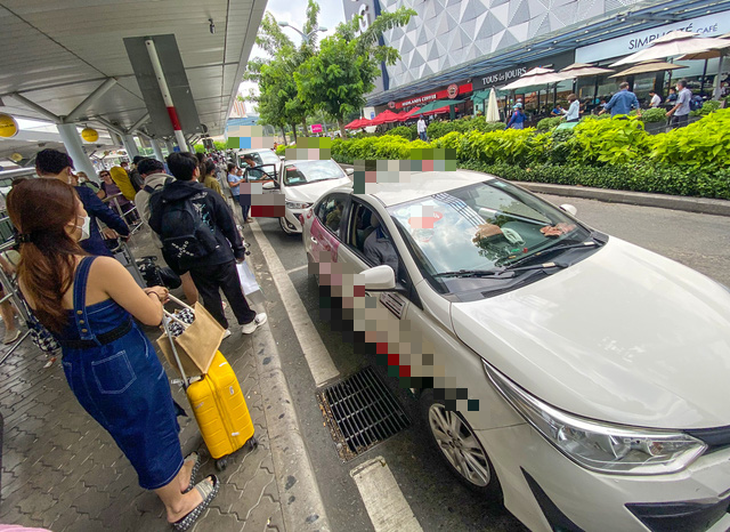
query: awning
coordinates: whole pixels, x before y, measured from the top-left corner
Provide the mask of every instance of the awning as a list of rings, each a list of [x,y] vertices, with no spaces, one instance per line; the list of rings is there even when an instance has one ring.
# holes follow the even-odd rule
[[[399,121],[399,116],[395,113],[387,109],[378,115],[371,121],[370,125],[378,125],[386,123],[390,123]]]
[[[446,107],[447,111],[450,106],[454,106],[459,104],[464,103],[464,100],[437,100],[428,104],[424,106],[420,109],[420,113],[427,114],[432,114],[431,112],[435,110],[439,110],[444,107]]]

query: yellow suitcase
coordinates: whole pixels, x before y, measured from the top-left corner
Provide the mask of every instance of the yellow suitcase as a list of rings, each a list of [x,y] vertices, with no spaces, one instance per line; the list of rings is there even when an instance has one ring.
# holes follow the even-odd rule
[[[218,351],[215,355],[207,374],[187,387],[187,396],[207,447],[211,455],[216,461],[216,467],[220,472],[227,466],[226,457],[250,442],[251,449],[258,444],[254,436],[254,427],[240,385],[232,368],[223,355]]]

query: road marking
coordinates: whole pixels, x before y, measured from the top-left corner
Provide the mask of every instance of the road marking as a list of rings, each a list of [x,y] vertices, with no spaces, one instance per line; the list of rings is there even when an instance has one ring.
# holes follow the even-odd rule
[[[337,378],[340,374],[307,312],[301,299],[276,253],[256,219],[250,226],[254,237],[261,250],[270,272],[272,278],[282,300],[284,308],[292,324],[297,338],[317,387],[332,379]]]
[[[288,274],[292,274],[308,268],[308,264],[306,264],[299,267],[293,268],[289,270],[286,270],[287,275]]]
[[[350,471],[350,475],[355,481],[374,528],[376,532],[422,532],[422,528],[402,493],[393,475],[384,459],[380,456],[363,463]]]

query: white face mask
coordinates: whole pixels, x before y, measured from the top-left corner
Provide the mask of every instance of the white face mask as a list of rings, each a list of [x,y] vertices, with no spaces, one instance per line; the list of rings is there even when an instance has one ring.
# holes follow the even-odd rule
[[[75,227],[81,230],[81,236],[79,241],[87,240],[90,236],[90,224],[91,220],[88,215],[83,217],[83,221],[81,225],[75,225]],[[81,216],[77,216],[77,220],[78,218]]]

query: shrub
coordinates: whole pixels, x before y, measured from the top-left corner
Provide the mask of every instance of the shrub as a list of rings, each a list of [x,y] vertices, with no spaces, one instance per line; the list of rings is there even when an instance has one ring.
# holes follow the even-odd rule
[[[285,154],[285,150],[287,146],[284,144],[279,144],[276,148],[275,153],[280,156]]]
[[[642,111],[641,120],[645,123],[653,123],[666,121],[666,115],[667,111],[662,108],[651,108]]]
[[[547,117],[542,119],[538,122],[536,127],[538,131],[548,131],[556,127],[561,123],[563,117]]]
[[[473,117],[469,116],[457,120],[441,122],[437,121],[428,125],[427,130],[427,135],[430,140],[435,140],[449,133],[454,132],[467,133],[471,131],[491,132],[492,131],[502,130],[506,127],[504,123],[498,122],[489,123],[482,117]]]
[[[399,126],[392,129],[387,132],[388,135],[400,136],[408,140],[414,140],[415,136],[413,135],[413,131],[410,127],[406,126]]]
[[[673,165],[708,170],[715,170],[730,167],[730,109],[720,109],[709,114],[700,120],[685,127],[671,130],[667,133],[654,136],[651,143],[650,157],[653,162],[663,165]]]
[[[689,116],[704,116],[709,114],[720,109],[721,102],[714,100],[706,100],[700,109],[691,111]]]
[[[624,164],[635,160],[646,155],[649,147],[648,140],[649,136],[644,129],[643,123],[635,118],[622,119],[598,120],[588,117],[582,121],[574,128],[575,134],[576,149],[572,151],[572,161],[582,164]]]

